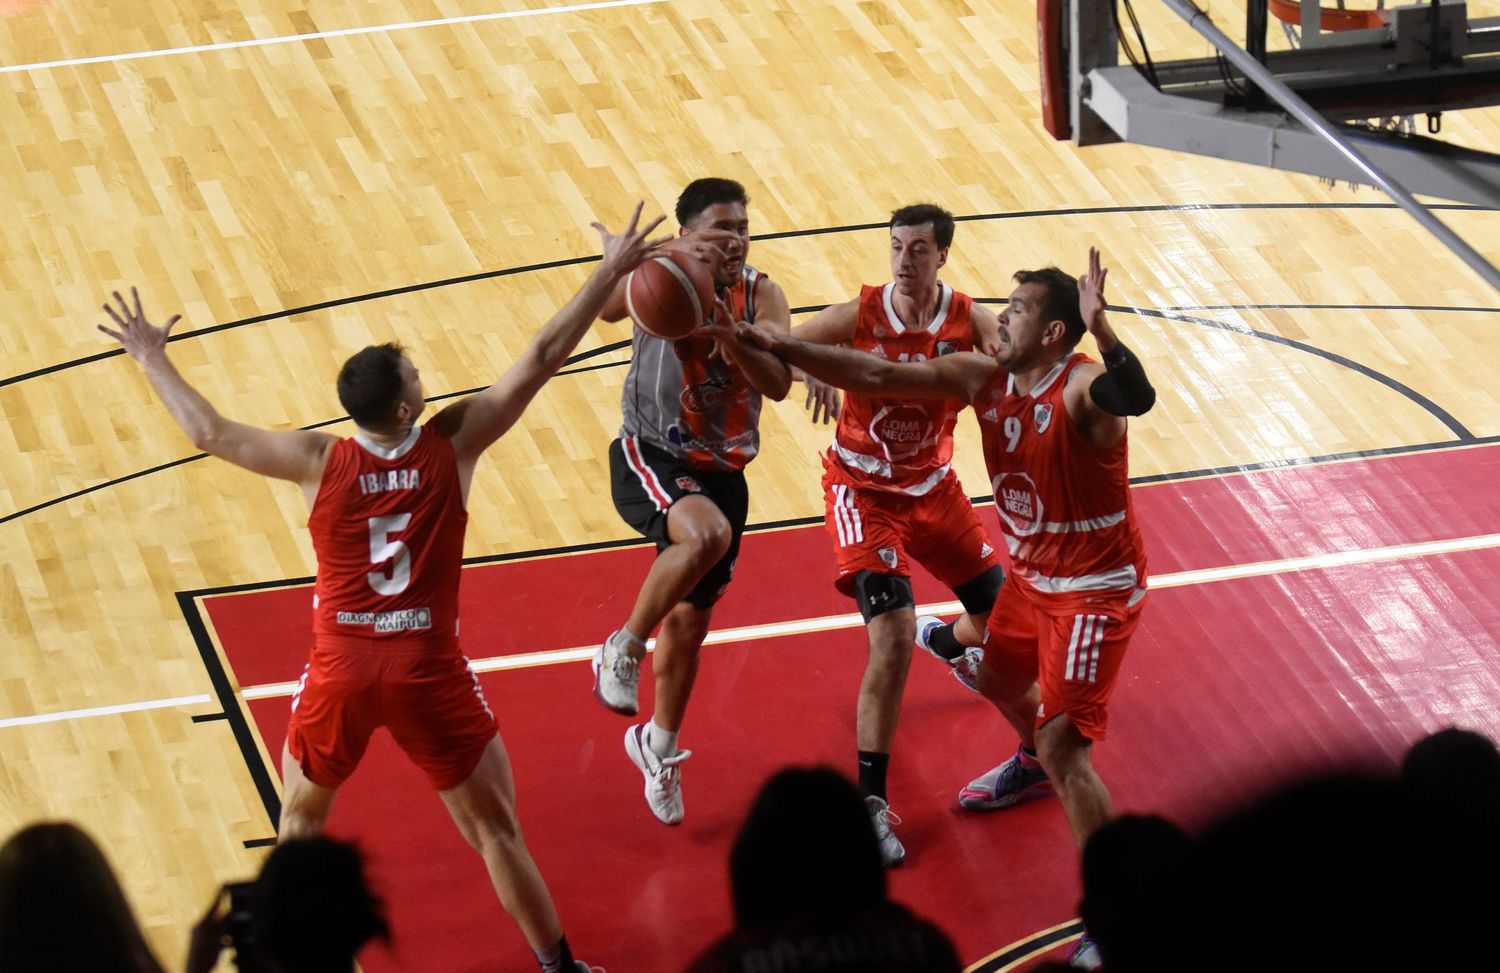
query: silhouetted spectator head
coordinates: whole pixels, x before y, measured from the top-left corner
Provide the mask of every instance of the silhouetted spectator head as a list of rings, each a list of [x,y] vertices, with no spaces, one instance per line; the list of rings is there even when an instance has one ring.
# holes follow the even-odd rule
[[[254,885],[251,930],[262,957],[283,973],[327,973],[351,970],[357,951],[373,938],[390,939],[381,903],[366,884],[362,856],[355,846],[321,836],[288,840],[278,845],[267,859]]]
[[[1082,921],[1097,944],[1105,969],[1112,973],[1155,970],[1180,931],[1183,889],[1192,844],[1184,830],[1160,817],[1122,816],[1107,822],[1090,837],[1081,853],[1084,895],[1080,909]]]
[[[1401,779],[1419,803],[1438,807],[1469,820],[1494,826],[1500,819],[1500,752],[1489,738],[1471,731],[1451,727],[1428,736],[1415,744],[1408,753],[1401,768]]]
[[[1400,969],[1413,963],[1431,938],[1413,913],[1435,893],[1422,878],[1428,866],[1423,837],[1402,787],[1393,779],[1375,775],[1336,774],[1288,786],[1218,823],[1203,836],[1193,856],[1182,954],[1198,966],[1229,972],[1291,968]]]
[[[731,852],[731,883],[737,922],[742,926],[767,923],[806,913],[850,913],[883,901],[886,895],[885,873],[868,810],[858,791],[848,779],[829,768],[789,768],[774,774],[760,790]]]
[[[1423,908],[1427,922],[1471,928],[1486,927],[1500,910],[1500,893],[1492,879],[1500,869],[1500,753],[1490,739],[1470,731],[1450,727],[1421,740],[1410,749],[1401,767],[1401,782],[1419,817],[1420,842],[1411,845],[1411,852],[1425,857],[1428,889]]]
[[[84,831],[67,822],[36,823],[17,832],[0,849],[0,967],[8,973],[56,973],[60,971],[88,971],[92,973],[161,973],[162,968],[150,952],[115,875],[102,851]]]

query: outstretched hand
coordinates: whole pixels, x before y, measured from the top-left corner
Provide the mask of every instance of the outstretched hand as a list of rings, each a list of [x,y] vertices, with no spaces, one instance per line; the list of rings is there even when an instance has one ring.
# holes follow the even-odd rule
[[[665,215],[660,215],[642,227],[639,222],[644,203],[637,202],[629,223],[619,235],[613,234],[601,222],[595,221],[591,224],[600,234],[602,246],[601,268],[603,273],[618,278],[632,270],[655,248],[669,241],[672,237],[665,235],[650,240],[649,234],[664,221]]]
[[[691,254],[708,266],[713,277],[717,280],[720,274],[720,268],[727,258],[726,245],[737,239],[735,234],[727,230],[708,228],[688,232],[671,239],[666,248]]]
[[[721,297],[715,297],[713,312],[699,329],[714,340],[714,346],[710,353],[709,358],[717,357],[730,364],[738,362],[740,348],[741,332],[749,327],[747,322],[736,321],[727,303]]]
[[[118,291],[113,292],[113,299],[119,305],[104,304],[103,308],[120,330],[113,330],[102,324],[97,325],[97,329],[118,341],[130,356],[138,361],[143,361],[151,354],[161,351],[167,342],[172,328],[181,318],[181,314],[174,315],[163,325],[159,327],[150,324],[143,312],[141,302],[136,288],[131,286],[132,308]]]
[[[828,424],[839,419],[841,404],[841,394],[837,388],[804,374],[803,381],[807,391],[806,407],[811,413],[811,421],[815,424],[821,423]]]
[[[1085,325],[1091,333],[1097,332],[1103,321],[1103,313],[1107,305],[1103,290],[1109,269],[1101,266],[1100,254],[1097,248],[1090,247],[1088,272],[1078,279],[1080,312]]]

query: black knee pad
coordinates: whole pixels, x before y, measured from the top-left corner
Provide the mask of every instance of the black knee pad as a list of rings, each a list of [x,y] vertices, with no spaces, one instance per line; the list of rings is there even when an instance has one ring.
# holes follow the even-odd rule
[[[999,565],[995,565],[976,577],[954,588],[954,593],[962,604],[966,613],[973,615],[988,615],[993,606],[1004,579],[1004,571]]]
[[[868,624],[873,618],[890,611],[902,608],[914,607],[915,603],[910,579],[906,576],[876,573],[864,569],[854,577],[854,595],[864,621]]]

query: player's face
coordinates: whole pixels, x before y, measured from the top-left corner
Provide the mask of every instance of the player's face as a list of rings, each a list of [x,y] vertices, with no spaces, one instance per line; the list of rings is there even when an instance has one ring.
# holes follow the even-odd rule
[[[407,406],[409,418],[414,423],[424,410],[426,405],[424,391],[419,371],[409,359],[403,356],[401,360],[400,368],[403,379],[403,387],[401,403]]]
[[[946,262],[949,249],[938,247],[932,223],[910,226],[896,226],[891,229],[890,252],[892,278],[898,291],[906,296],[924,296],[935,286],[939,270]]]
[[[1010,372],[1023,368],[1039,359],[1043,350],[1043,340],[1048,331],[1049,325],[1042,312],[1046,291],[1042,284],[1022,284],[1013,291],[1006,306],[999,315],[997,363]]]
[[[745,206],[737,202],[712,204],[692,219],[686,229],[691,231],[709,229],[727,231],[732,235],[730,239],[719,244],[726,254],[726,258],[716,271],[716,280],[722,286],[729,286],[738,279],[743,269],[750,244],[749,223]]]

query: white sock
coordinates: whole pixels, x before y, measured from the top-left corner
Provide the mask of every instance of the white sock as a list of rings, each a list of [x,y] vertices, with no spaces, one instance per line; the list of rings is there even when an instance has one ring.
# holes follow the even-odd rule
[[[671,756],[677,752],[678,733],[674,731],[668,731],[659,726],[654,718],[646,726],[645,736],[647,745],[659,758],[664,759]]]
[[[645,641],[641,638],[633,633],[626,626],[622,626],[610,636],[610,640],[619,648],[623,648],[630,645],[634,645],[643,648],[645,647]]]

